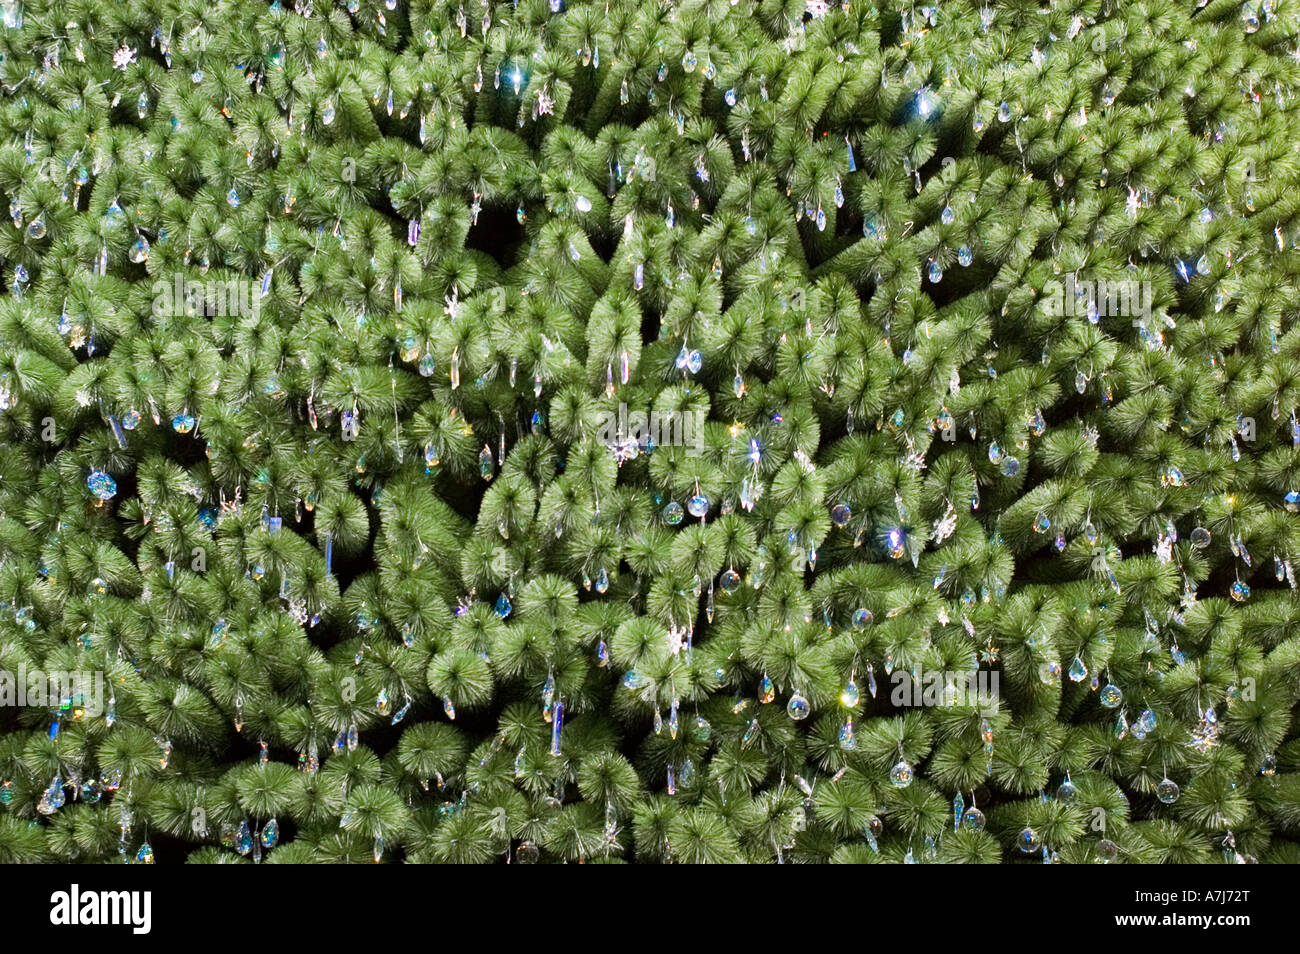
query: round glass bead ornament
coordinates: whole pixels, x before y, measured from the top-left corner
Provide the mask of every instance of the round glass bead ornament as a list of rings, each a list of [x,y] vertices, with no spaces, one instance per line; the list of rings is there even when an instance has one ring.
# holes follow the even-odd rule
[[[1059,685],[1061,681],[1061,667],[1059,662],[1052,661],[1043,663],[1039,666],[1039,675],[1040,681],[1047,685],[1052,686]]]
[[[849,521],[851,517],[851,507],[846,503],[841,503],[832,507],[830,515],[833,523],[839,527],[845,526]]]
[[[1239,602],[1243,602],[1250,596],[1250,588],[1245,582],[1238,580],[1232,584],[1230,594],[1233,600]]]
[[[1203,549],[1209,545],[1211,541],[1211,533],[1205,527],[1196,527],[1191,531],[1190,540],[1194,547]]]
[[[914,771],[911,765],[904,760],[900,759],[892,768],[890,774],[890,780],[892,785],[897,788],[906,788],[912,783],[914,776]]]
[[[691,515],[700,518],[704,517],[707,513],[710,506],[710,502],[708,498],[701,494],[694,494],[688,501],[687,508]]]
[[[1180,787],[1170,779],[1166,778],[1157,784],[1155,791],[1159,801],[1165,804],[1172,804],[1180,797]]]
[[[675,501],[673,501],[666,505],[663,511],[663,518],[670,526],[675,526],[681,523],[684,517],[684,511],[681,505]]]
[[[1270,778],[1276,774],[1278,762],[1276,756],[1270,755],[1265,757],[1259,770],[1259,774]]]
[[[87,487],[99,500],[110,500],[117,492],[117,483],[110,475],[103,471],[96,470],[91,473],[87,479]]]
[[[1032,854],[1038,852],[1041,848],[1041,839],[1037,832],[1031,827],[1026,827],[1020,831],[1017,837],[1017,846],[1022,853],[1027,854]]]
[[[972,806],[965,811],[962,817],[962,824],[965,829],[972,831],[981,831],[985,829],[986,820],[983,812],[976,807]]]
[[[187,434],[194,430],[195,422],[195,418],[186,411],[176,415],[172,420],[172,428],[176,433]]]
[[[516,863],[525,864],[534,864],[538,862],[540,855],[539,848],[534,844],[527,842],[523,842],[517,850],[515,858]]]
[[[874,618],[872,612],[865,608],[859,608],[853,612],[852,621],[854,628],[859,629],[863,629],[872,623]]]
[[[1077,788],[1068,778],[1058,787],[1056,795],[1058,801],[1066,805],[1073,804],[1077,798]]]
[[[120,421],[124,430],[134,430],[139,425],[141,418],[139,413],[133,409],[129,409],[122,417]]]
[[[1102,706],[1109,709],[1113,709],[1119,706],[1123,699],[1123,693],[1118,687],[1112,684],[1108,684],[1100,690],[1099,696],[1099,700]]]
[[[795,691],[790,698],[787,704],[787,713],[792,720],[801,721],[807,718],[810,713],[810,704],[807,698],[797,691]]]
[[[1108,839],[1103,839],[1097,843],[1096,848],[1097,856],[1102,863],[1112,863],[1118,858],[1119,850],[1116,844]]]
[[[1020,467],[1020,462],[1016,457],[1008,455],[1003,458],[1001,462],[1000,469],[1004,476],[1012,477],[1018,474]]]
[[[719,585],[722,590],[727,593],[734,593],[739,587],[741,580],[740,575],[733,569],[729,568],[722,573],[719,578]]]

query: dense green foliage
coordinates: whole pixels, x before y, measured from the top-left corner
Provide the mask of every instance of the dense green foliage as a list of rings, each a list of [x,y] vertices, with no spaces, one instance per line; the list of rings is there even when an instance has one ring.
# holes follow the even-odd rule
[[[1300,338],[1300,22],[1296,0],[947,2],[937,8],[787,0],[323,3],[7,0],[0,38],[0,270],[0,671],[104,671],[106,713],[78,698],[0,710],[0,861],[191,860],[486,862],[497,860],[772,861],[1300,861],[1300,608],[1290,562],[1300,558]],[[976,671],[999,678],[993,711],[960,693],[899,705],[912,676]],[[1051,297],[1073,277],[1146,289],[1122,308]],[[610,444],[620,408],[677,424],[653,445]],[[953,794],[987,816],[954,829]]]

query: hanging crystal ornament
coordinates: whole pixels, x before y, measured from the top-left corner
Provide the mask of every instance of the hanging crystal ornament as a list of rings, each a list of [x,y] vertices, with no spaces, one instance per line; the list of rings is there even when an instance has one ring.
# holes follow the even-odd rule
[[[1205,753],[1217,745],[1220,728],[1217,716],[1213,707],[1208,707],[1202,711],[1197,727],[1192,732],[1192,746],[1197,752]]]
[[[807,718],[810,713],[811,708],[808,699],[796,689],[788,701],[787,706],[787,712],[790,718],[795,721],[801,721]]]
[[[561,744],[565,707],[563,701],[557,700],[554,705],[550,751],[551,755],[559,757],[562,753]]]
[[[892,768],[890,774],[890,780],[892,785],[896,788],[906,788],[911,785],[914,778],[914,769],[906,760],[901,757],[901,750],[900,752],[900,759]]]
[[[1032,854],[1036,853],[1041,849],[1042,845],[1040,837],[1036,830],[1031,827],[1026,827],[1019,832],[1017,839],[1017,846],[1020,851],[1025,854]]]
[[[856,735],[852,717],[850,716],[842,726],[838,735],[838,743],[840,747],[848,751],[856,750],[857,742]]]

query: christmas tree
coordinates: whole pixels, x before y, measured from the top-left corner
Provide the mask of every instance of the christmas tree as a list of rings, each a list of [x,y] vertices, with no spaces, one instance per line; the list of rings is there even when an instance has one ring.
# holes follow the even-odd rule
[[[1300,5],[1295,0],[897,4],[787,0],[347,0],[343,3],[3,0],[0,73],[0,272],[0,862],[286,862],[1300,862],[1300,599],[1300,306]]]

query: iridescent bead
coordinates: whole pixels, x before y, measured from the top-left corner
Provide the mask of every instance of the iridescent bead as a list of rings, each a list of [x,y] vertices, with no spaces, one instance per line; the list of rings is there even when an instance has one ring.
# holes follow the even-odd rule
[[[792,720],[801,721],[805,719],[810,713],[810,702],[800,693],[796,690],[787,702],[787,713]]]
[[[1026,827],[1020,831],[1017,837],[1017,846],[1022,853],[1031,854],[1038,852],[1041,847],[1041,841],[1037,832],[1032,827]]]
[[[900,759],[892,768],[890,774],[890,780],[892,785],[897,788],[906,788],[912,783],[914,776],[914,771],[911,765],[904,760]]]

